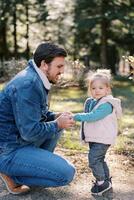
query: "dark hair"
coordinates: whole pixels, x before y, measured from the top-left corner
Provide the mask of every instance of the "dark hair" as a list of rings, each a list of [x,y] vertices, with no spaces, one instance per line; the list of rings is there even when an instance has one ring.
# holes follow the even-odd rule
[[[47,63],[51,63],[54,58],[57,57],[61,57],[59,56],[66,57],[67,55],[67,53],[65,49],[61,47],[59,47],[59,46],[52,43],[47,42],[47,43],[44,42],[40,44],[35,51],[33,55],[34,62],[35,62],[38,67],[40,67],[41,61],[43,60]]]

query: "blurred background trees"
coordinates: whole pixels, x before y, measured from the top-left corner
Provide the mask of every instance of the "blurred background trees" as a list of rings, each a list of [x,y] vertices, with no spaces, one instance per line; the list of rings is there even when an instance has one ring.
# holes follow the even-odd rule
[[[9,60],[13,57],[17,59],[22,57],[28,59],[31,55],[33,50],[40,41],[52,41],[63,45],[67,50],[72,60],[80,59],[88,69],[94,66],[110,68],[114,75],[116,73],[120,58],[125,54],[134,54],[134,49],[133,45],[134,37],[134,1],[132,0],[74,0],[33,0],[0,0],[0,60]]]
[[[77,0],[75,7],[75,21],[76,29],[75,38],[76,48],[76,52],[84,47],[90,56],[90,60],[92,61],[101,63],[101,66],[110,68],[115,75],[116,71],[116,63],[118,63],[121,56],[125,51],[129,51],[132,55],[134,53],[134,49],[131,44],[133,43],[134,35],[134,1],[128,0],[109,0],[111,1],[103,0],[89,0],[91,1],[83,0]]]

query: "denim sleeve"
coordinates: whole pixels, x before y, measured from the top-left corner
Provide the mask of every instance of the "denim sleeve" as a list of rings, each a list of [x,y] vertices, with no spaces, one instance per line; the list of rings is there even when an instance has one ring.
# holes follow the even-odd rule
[[[55,120],[55,113],[50,111],[48,111],[47,114],[47,120],[50,121]]]
[[[79,113],[74,115],[74,120],[77,121],[86,122],[84,121],[88,122],[92,122],[100,120],[104,118],[111,113],[112,113],[113,109],[112,104],[111,104],[107,102],[107,103],[102,104],[96,109],[88,113]]]
[[[29,142],[35,142],[39,140],[44,139],[43,140],[52,138],[58,131],[58,126],[56,121],[44,122],[40,121],[42,113],[41,106],[41,98],[42,96],[37,84],[27,84],[25,87],[15,88],[13,93],[11,96],[12,103],[15,120],[16,125],[20,133],[21,137],[25,140]]]

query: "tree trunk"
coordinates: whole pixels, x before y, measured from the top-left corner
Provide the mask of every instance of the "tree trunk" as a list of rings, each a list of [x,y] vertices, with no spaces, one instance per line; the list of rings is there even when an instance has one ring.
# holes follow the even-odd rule
[[[26,2],[26,8],[25,6],[26,10],[26,37],[27,41],[26,50],[26,58],[29,59],[30,53],[29,40],[29,9],[28,2]]]
[[[3,21],[0,27],[1,36],[0,39],[0,58],[2,61],[6,58],[8,57],[8,53],[7,40],[7,34],[6,36],[7,32],[7,20],[6,19],[4,20]]]
[[[107,55],[107,38],[108,26],[108,22],[105,16],[105,11],[107,4],[107,0],[102,0],[102,5],[101,10],[102,14],[101,12],[102,17],[101,24],[101,49],[100,56],[101,64],[103,68],[108,68]]]
[[[17,6],[16,5],[16,1],[14,2],[14,6],[13,19],[13,25],[14,29],[13,33],[14,41],[14,57],[17,58],[18,53],[17,40],[17,19],[16,12]]]

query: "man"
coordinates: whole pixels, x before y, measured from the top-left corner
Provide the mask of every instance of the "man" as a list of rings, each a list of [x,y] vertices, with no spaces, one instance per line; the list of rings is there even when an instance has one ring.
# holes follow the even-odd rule
[[[19,194],[27,192],[30,190],[30,186],[36,185],[38,186],[53,187],[66,185],[72,181],[75,171],[74,167],[67,161],[61,157],[53,153],[59,138],[63,129],[70,127],[75,124],[69,113],[62,113],[56,114],[48,110],[48,102],[47,97],[51,86],[50,83],[56,84],[59,78],[59,77],[64,71],[64,66],[65,58],[67,55],[66,51],[62,48],[51,43],[42,43],[37,48],[33,56],[33,60],[29,60],[27,68],[22,71],[14,77],[0,93],[0,173],[2,180],[4,181],[9,192],[13,194]]]

